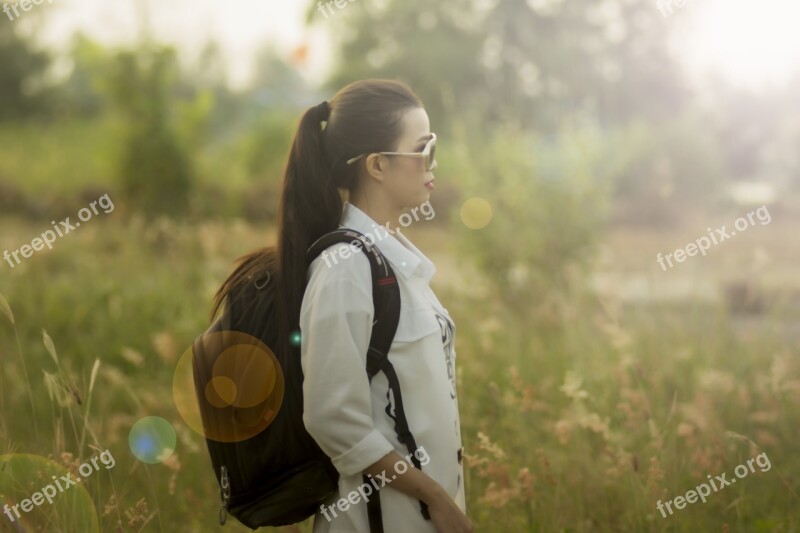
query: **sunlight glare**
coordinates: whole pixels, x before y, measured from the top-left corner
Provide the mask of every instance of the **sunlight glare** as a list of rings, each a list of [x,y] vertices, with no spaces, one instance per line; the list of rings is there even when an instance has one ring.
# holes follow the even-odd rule
[[[704,70],[714,71],[735,83],[754,87],[785,82],[800,69],[800,31],[796,28],[800,18],[800,3],[796,0],[769,0],[762,2],[739,0],[693,0],[681,9],[692,11],[683,49],[687,60]]]

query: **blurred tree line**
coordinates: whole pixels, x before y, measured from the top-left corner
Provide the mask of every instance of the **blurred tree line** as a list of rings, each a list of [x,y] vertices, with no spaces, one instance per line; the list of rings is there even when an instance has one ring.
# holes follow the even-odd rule
[[[21,38],[15,30],[15,26],[4,23],[0,25],[0,95],[2,99],[2,105],[0,113],[0,119],[5,121],[29,117],[40,112],[45,102],[45,91],[41,90],[42,79],[49,62],[47,54],[31,45],[29,41]]]
[[[364,0],[325,19],[318,13],[316,1],[308,3],[307,25],[326,27],[336,52],[334,67],[323,88],[311,87],[297,71],[308,50],[300,49],[288,55],[267,47],[259,54],[252,88],[233,92],[226,83],[223,54],[212,41],[193,65],[182,60],[174,50],[146,39],[124,50],[105,48],[84,35],[75,35],[67,54],[72,66],[66,78],[49,76],[52,59],[19,24],[0,24],[0,140],[18,143],[0,148],[0,210],[25,210],[18,187],[40,187],[52,180],[75,181],[77,188],[112,187],[129,210],[177,216],[245,216],[252,220],[273,221],[283,165],[300,112],[353,80],[371,77],[399,78],[410,84],[425,102],[434,130],[440,133],[443,167],[453,178],[441,181],[433,200],[456,217],[462,199],[479,195],[495,206],[495,222],[479,232],[469,231],[469,243],[480,243],[485,256],[478,261],[506,293],[521,295],[520,279],[528,280],[531,293],[567,283],[553,278],[588,258],[597,231],[613,212],[616,222],[657,225],[670,224],[689,210],[725,206],[727,186],[741,180],[765,180],[796,193],[800,159],[795,148],[800,140],[799,79],[783,90],[759,96],[718,83],[701,90],[687,83],[680,61],[669,49],[673,27],[648,0],[453,0],[436,4],[419,0]],[[533,273],[520,274],[503,219],[525,227],[533,255],[523,258]],[[60,142],[43,150],[38,129],[46,130]],[[42,211],[69,203],[60,191]],[[497,261],[506,266],[497,274]]]
[[[791,87],[781,93],[754,97],[726,86],[715,87],[721,95],[698,95],[670,47],[675,21],[666,21],[648,0],[458,0],[436,3],[401,0],[376,0],[358,4],[328,20],[320,20],[315,3],[308,9],[307,20],[334,27],[340,53],[338,67],[326,86],[332,92],[353,79],[368,77],[398,77],[410,83],[425,102],[434,130],[441,132],[443,157],[462,198],[476,196],[487,200],[494,210],[492,222],[481,231],[465,230],[461,247],[496,287],[510,315],[527,323],[542,324],[542,317],[563,315],[562,297],[582,278],[601,229],[608,222],[661,226],[674,223],[691,212],[714,210],[728,204],[727,187],[739,180],[768,180],[797,189],[795,177],[800,159],[784,148],[797,140],[798,115],[789,119],[779,109],[799,106]],[[779,137],[785,151],[767,149]]]

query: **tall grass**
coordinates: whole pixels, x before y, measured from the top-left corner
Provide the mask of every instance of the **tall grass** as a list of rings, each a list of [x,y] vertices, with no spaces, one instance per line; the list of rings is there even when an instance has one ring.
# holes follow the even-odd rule
[[[765,316],[763,333],[744,335],[724,306],[687,302],[670,306],[636,307],[577,288],[537,314],[536,320],[518,315],[492,292],[491,285],[464,261],[455,271],[441,266],[433,287],[457,323],[458,378],[469,514],[481,531],[796,531],[800,525],[798,486],[800,458],[794,451],[800,420],[800,369],[796,340],[773,333],[774,321],[797,318]],[[2,361],[0,445],[3,453],[36,454],[69,469],[107,447],[118,461],[115,468],[86,482],[102,531],[216,531],[219,498],[203,439],[184,424],[174,407],[171,386],[178,355],[205,326],[210,298],[236,256],[269,240],[267,230],[236,222],[191,224],[110,217],[58,242],[59,246],[2,272],[0,342]],[[179,445],[165,464],[147,465],[136,460],[128,449],[128,432],[137,419],[153,415],[167,419],[176,428]],[[677,497],[712,476],[727,472],[765,450],[773,467],[662,519],[655,502]],[[439,264],[456,251],[441,250],[444,228],[409,232],[417,245]],[[68,531],[68,516],[55,506],[41,520],[49,531]],[[23,242],[38,231],[34,226],[7,224],[9,242]],[[468,271],[469,288],[444,282],[462,277]],[[310,521],[285,531],[311,531]],[[229,521],[228,531],[247,531]]]

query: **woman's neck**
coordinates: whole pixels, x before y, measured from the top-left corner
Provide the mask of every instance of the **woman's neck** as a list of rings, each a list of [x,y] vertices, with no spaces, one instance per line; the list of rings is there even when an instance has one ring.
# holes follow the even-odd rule
[[[379,198],[373,197],[368,200],[362,196],[355,194],[348,201],[366,214],[374,221],[378,224],[387,227],[393,231],[397,228],[398,223],[402,210],[396,208],[386,201]]]

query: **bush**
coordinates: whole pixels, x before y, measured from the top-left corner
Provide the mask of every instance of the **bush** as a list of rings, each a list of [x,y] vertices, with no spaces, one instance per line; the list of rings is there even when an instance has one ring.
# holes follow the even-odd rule
[[[173,83],[172,75],[177,68],[174,52],[167,48],[157,48],[135,53],[125,52],[118,55],[109,81],[109,88],[114,101],[124,117],[126,129],[120,159],[120,176],[123,192],[128,195],[130,202],[149,214],[180,214],[187,208],[192,182],[192,171],[189,157],[170,124],[169,109],[169,91]]]
[[[591,133],[563,134],[550,141],[509,129],[482,134],[481,141],[457,146],[453,160],[442,164],[446,169],[451,163],[456,167],[464,198],[479,198],[478,202],[487,202],[492,211],[489,224],[479,229],[468,229],[465,219],[471,217],[469,203],[460,209],[462,234],[461,247],[464,253],[474,258],[477,268],[486,275],[505,303],[522,314],[531,308],[531,302],[541,302],[568,289],[575,273],[585,266],[606,213],[609,193],[608,180],[598,165],[601,142]]]

